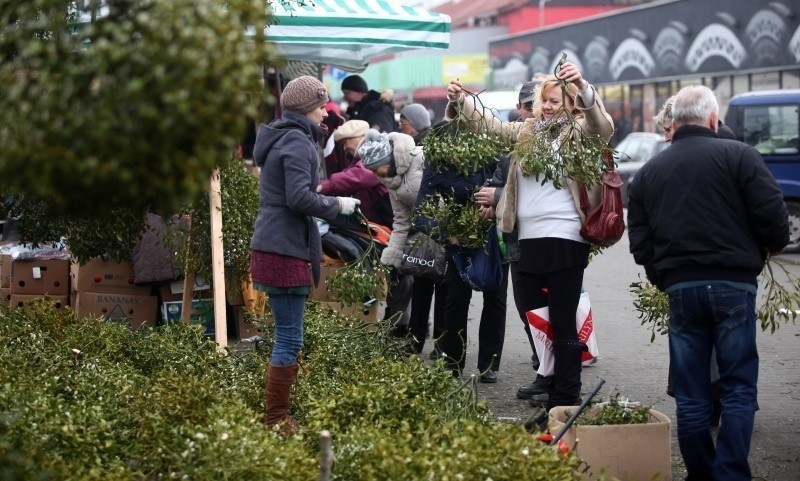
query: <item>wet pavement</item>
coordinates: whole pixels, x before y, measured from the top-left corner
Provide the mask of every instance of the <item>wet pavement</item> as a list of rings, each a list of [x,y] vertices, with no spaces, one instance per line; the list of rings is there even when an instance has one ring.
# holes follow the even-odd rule
[[[633,306],[629,285],[644,277],[643,269],[636,265],[628,251],[627,237],[592,261],[586,273],[585,288],[590,294],[598,345],[600,353],[598,363],[583,370],[583,393],[590,391],[601,378],[606,381],[598,396],[606,398],[616,393],[647,405],[667,415],[672,421],[672,481],[684,480],[685,472],[676,439],[674,400],[665,394],[667,375],[668,353],[666,336],[658,336],[651,344],[649,328],[641,325]],[[760,357],[759,388],[759,404],[751,446],[750,460],[753,479],[773,481],[797,481],[800,477],[800,323],[783,326],[774,333],[760,331],[758,340]],[[478,384],[479,396],[486,401],[497,419],[512,422],[524,422],[533,411],[526,401],[515,398],[517,388],[531,381],[534,375],[530,360],[531,350],[521,322],[513,306],[512,290],[509,286],[505,347],[497,384]],[[465,375],[476,374],[477,335],[482,295],[476,291],[471,302],[470,310],[468,355]],[[795,276],[800,276],[800,255],[785,255],[779,257]],[[431,346],[429,339],[422,355],[426,360]]]

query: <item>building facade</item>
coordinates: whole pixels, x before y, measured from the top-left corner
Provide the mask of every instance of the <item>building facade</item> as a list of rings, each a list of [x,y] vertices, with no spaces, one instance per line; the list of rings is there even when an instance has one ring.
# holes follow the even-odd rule
[[[586,78],[597,86],[608,110],[614,118],[617,129],[614,141],[618,142],[630,131],[656,131],[652,118],[666,99],[685,85],[705,84],[716,92],[724,116],[728,100],[735,94],[756,90],[800,88],[800,4],[792,0],[732,2],[728,0],[663,0],[560,26],[545,27],[528,32],[496,38],[489,42],[489,60],[495,84],[516,84],[538,73],[551,73],[564,53],[571,62],[580,66]]]

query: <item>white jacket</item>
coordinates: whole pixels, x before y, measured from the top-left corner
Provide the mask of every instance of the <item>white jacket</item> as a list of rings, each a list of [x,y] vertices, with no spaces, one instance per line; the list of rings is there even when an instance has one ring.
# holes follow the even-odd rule
[[[422,177],[424,165],[424,158],[422,148],[415,145],[413,138],[403,133],[395,132],[388,134],[388,138],[393,144],[393,152],[397,172],[396,176],[381,179],[389,191],[389,195],[394,215],[392,231],[388,246],[384,249],[381,258],[383,264],[397,267],[400,263],[412,222],[412,214],[416,201]]]

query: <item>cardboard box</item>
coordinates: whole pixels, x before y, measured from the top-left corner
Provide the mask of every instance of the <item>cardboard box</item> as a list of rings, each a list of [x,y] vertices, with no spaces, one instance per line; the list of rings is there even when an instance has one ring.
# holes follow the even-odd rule
[[[10,287],[11,269],[12,263],[12,259],[11,255],[7,254],[0,254],[0,288],[6,288]]]
[[[651,410],[651,422],[646,424],[608,425],[593,426],[589,425],[572,425],[562,439],[574,449],[577,438],[577,454],[588,466],[588,471],[584,475],[584,479],[598,480],[602,472],[608,480],[613,476],[621,481],[671,480],[671,452],[670,421],[667,416],[657,411]],[[573,406],[561,406],[550,409],[548,426],[552,434],[558,433],[570,416],[578,408]],[[587,412],[599,411],[600,407],[589,407]]]
[[[255,321],[245,312],[245,308],[241,306],[236,306],[234,309],[237,325],[237,333],[239,340],[249,338],[255,336],[260,336],[261,334]]]
[[[374,302],[370,306],[366,307],[362,304],[352,304],[348,306],[344,306],[338,302],[321,302],[324,308],[326,308],[336,312],[341,315],[358,319],[365,321],[378,321],[378,302]]]
[[[155,327],[158,314],[157,310],[157,296],[148,296],[113,293],[78,292],[75,297],[74,309],[77,317],[83,317],[92,315],[102,317],[108,321],[124,323],[133,329],[137,329],[142,326]]]
[[[213,299],[192,299],[192,311],[190,314],[190,324],[200,324],[204,326],[206,334],[215,334],[215,321]],[[183,305],[182,301],[172,301],[162,303],[161,313],[164,324],[169,324],[175,322],[181,322]]]
[[[151,294],[151,286],[147,285],[138,286],[134,284],[134,276],[132,264],[128,262],[116,262],[112,260],[105,260],[98,257],[89,260],[86,264],[81,265],[74,261],[70,266],[70,275],[73,292],[120,293],[145,296]]]
[[[172,293],[170,283],[167,283],[159,285],[158,290],[159,296],[161,301],[164,302],[181,301],[183,296],[182,292],[178,293]]]
[[[335,296],[328,292],[326,279],[333,274],[333,272],[340,267],[331,265],[321,265],[320,270],[320,277],[319,284],[313,289],[308,298],[309,300],[322,301],[324,302],[335,301]]]
[[[10,288],[12,294],[49,294],[53,296],[69,295],[69,261],[63,259],[31,260],[16,259],[12,262]]]
[[[10,294],[9,306],[23,308],[32,301],[46,297],[41,295]],[[46,298],[50,300],[57,309],[59,309],[69,305],[69,296],[65,295],[59,296],[51,296],[47,295]]]
[[[11,297],[10,288],[6,287],[4,288],[0,288],[0,305],[7,306],[11,305],[10,304],[10,299]]]

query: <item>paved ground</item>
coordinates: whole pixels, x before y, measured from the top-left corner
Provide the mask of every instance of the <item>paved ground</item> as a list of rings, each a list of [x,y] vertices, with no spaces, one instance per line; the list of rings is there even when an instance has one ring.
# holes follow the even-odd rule
[[[584,393],[595,386],[601,377],[606,382],[599,395],[605,397],[617,393],[653,407],[673,419],[672,480],[684,479],[685,473],[675,438],[675,401],[665,394],[668,355],[666,337],[660,336],[651,344],[649,330],[641,326],[632,305],[632,297],[627,288],[644,271],[635,265],[628,251],[627,238],[592,261],[587,271],[585,286],[591,297],[600,353],[599,363],[584,369],[583,378]],[[773,481],[797,481],[800,477],[800,323],[780,328],[776,333],[763,332],[759,333],[760,365],[759,394],[760,410],[757,414],[750,458],[753,479]],[[526,401],[516,399],[514,394],[519,386],[531,380],[530,349],[520,321],[513,307],[512,295],[509,287],[509,305],[505,346],[498,384],[479,384],[479,394],[486,400],[497,418],[517,422],[524,422],[532,411]],[[468,359],[466,374],[476,373],[477,332],[481,303],[481,293],[475,293],[470,308]],[[800,255],[782,256],[795,274],[800,276]],[[427,357],[431,345],[428,341],[423,355]]]

